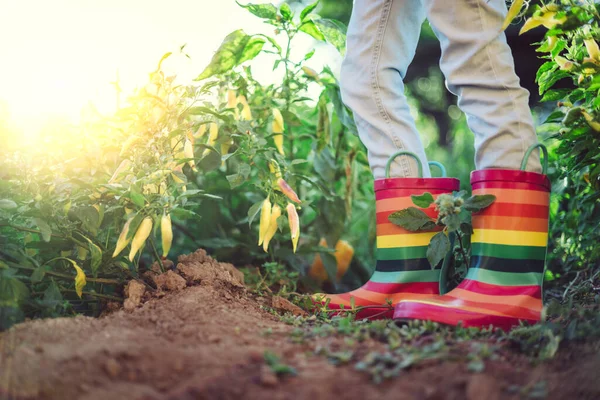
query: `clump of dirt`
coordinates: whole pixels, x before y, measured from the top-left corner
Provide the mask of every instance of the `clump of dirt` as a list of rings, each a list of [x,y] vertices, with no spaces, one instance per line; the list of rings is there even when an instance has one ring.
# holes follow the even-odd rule
[[[272,309],[303,315],[304,311],[282,298],[256,296],[244,286],[242,274],[230,264],[217,263],[203,249],[179,258],[177,265],[165,263],[168,272],[161,274],[158,265],[140,281],[131,281],[123,291],[127,298],[122,308],[96,319],[84,316],[24,322],[0,334],[0,399],[7,399],[176,399],[327,399],[339,397],[350,399],[517,399],[540,382],[545,382],[548,399],[600,399],[600,385],[596,375],[600,365],[598,352],[566,350],[555,361],[535,367],[519,358],[508,356],[486,363],[485,373],[470,373],[464,361],[435,361],[424,363],[378,385],[372,383],[368,375],[356,370],[351,362],[337,367],[314,350],[320,348],[338,349],[344,342],[344,337],[315,338],[312,343],[293,341],[293,327],[282,322]],[[364,354],[382,346],[375,338],[355,343],[355,354]],[[264,355],[272,351],[289,370],[286,374]]]

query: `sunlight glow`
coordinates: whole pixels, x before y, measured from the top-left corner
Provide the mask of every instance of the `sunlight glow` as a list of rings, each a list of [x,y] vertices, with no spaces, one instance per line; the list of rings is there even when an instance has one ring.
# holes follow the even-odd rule
[[[174,0],[169,2],[153,0],[34,0],[29,2],[0,0],[0,35],[2,42],[3,60],[0,79],[0,129],[8,127],[24,142],[31,142],[47,124],[56,119],[78,123],[83,109],[92,105],[102,113],[112,113],[116,106],[116,93],[113,83],[118,75],[124,94],[145,83],[150,72],[164,53],[178,50],[181,45],[187,44],[185,49],[191,60],[181,57],[171,57],[165,67],[177,74],[182,81],[189,81],[199,74],[207,64],[224,37],[233,30],[242,28],[249,33],[271,33],[271,27],[241,8],[232,0],[215,1],[203,0]],[[271,65],[259,66],[254,68],[257,79],[271,75]],[[302,52],[314,45],[314,40],[307,38]],[[316,67],[320,68],[327,58],[315,58]]]

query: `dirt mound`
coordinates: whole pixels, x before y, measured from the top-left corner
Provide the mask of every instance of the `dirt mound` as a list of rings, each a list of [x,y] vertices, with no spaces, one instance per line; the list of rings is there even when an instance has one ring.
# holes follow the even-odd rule
[[[356,370],[352,364],[336,367],[314,351],[324,347],[335,349],[344,339],[335,337],[318,338],[309,343],[293,341],[291,333],[295,328],[280,321],[273,309],[284,310],[299,314],[304,313],[283,299],[259,297],[250,293],[243,284],[243,275],[231,265],[218,263],[200,250],[188,256],[181,256],[176,267],[163,274],[148,273],[146,282],[131,282],[125,290],[128,297],[123,308],[97,319],[82,317],[30,321],[16,326],[0,335],[0,399],[7,399],[230,399],[328,399],[338,397],[352,399],[476,399],[521,398],[522,390],[544,380],[549,399],[600,398],[600,385],[596,377],[600,362],[597,352],[580,359],[567,353],[552,363],[533,368],[530,364],[504,359],[489,362],[484,373],[470,374],[464,362],[432,362],[409,370],[398,378],[375,385],[367,375]],[[279,370],[269,363],[264,351],[276,353],[284,363],[294,369],[297,374],[278,374]],[[356,353],[366,353],[382,346],[375,340],[369,339],[356,344]]]

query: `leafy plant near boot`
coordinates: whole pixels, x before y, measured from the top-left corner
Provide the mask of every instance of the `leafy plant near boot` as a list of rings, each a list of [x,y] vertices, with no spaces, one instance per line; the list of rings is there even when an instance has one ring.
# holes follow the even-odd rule
[[[545,30],[544,39],[534,45],[540,58],[544,60],[536,75],[542,102],[547,102],[550,111],[539,131],[547,131],[555,141],[549,151],[555,167],[549,171],[551,180],[558,183],[553,189],[557,199],[552,211],[552,220],[548,270],[545,278],[560,284],[566,284],[575,277],[580,278],[597,276],[600,254],[597,247],[600,216],[600,100],[598,89],[600,85],[600,4],[594,1],[553,0],[538,4],[515,0],[507,17],[505,28],[517,16],[525,16],[521,34],[533,29]]]
[[[411,207],[392,213],[388,218],[390,222],[412,232],[419,232],[430,231],[438,226],[444,229],[431,238],[427,251],[427,257],[432,269],[436,268],[441,261],[445,258],[452,246],[449,235],[453,233],[457,237],[459,245],[456,249],[465,265],[469,266],[469,252],[466,246],[464,237],[473,233],[473,228],[470,222],[470,213],[480,211],[490,206],[496,199],[494,195],[474,195],[464,200],[465,190],[451,194],[441,194],[435,200],[431,193],[427,192],[418,196],[411,196],[413,203],[424,210],[434,204],[438,215],[437,219],[433,219],[420,209],[415,207]]]

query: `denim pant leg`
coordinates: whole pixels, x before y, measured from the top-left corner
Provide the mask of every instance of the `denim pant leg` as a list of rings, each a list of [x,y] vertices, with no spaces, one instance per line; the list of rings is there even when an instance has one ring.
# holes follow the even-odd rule
[[[430,176],[424,149],[406,100],[403,81],[406,71],[414,56],[424,16],[424,11],[419,0],[355,0],[347,35],[347,54],[342,64],[341,77],[341,88],[343,101],[352,109],[361,140],[367,149],[369,161],[375,179],[383,178],[386,163],[391,155],[399,150],[407,150],[416,153],[422,162],[424,169],[424,176]],[[417,177],[416,161],[407,157],[399,157],[392,166],[391,177]]]
[[[505,0],[421,0],[428,19],[436,35],[440,41],[442,53],[440,65],[445,76],[448,89],[458,97],[458,105],[467,116],[468,125],[475,135],[476,165],[478,169],[494,168],[509,169],[519,169],[524,153],[529,146],[537,142],[532,116],[528,104],[529,92],[520,86],[519,79],[514,70],[514,61],[504,33],[501,28],[507,11]],[[539,153],[535,152],[530,158],[527,166],[529,171],[541,172]]]

